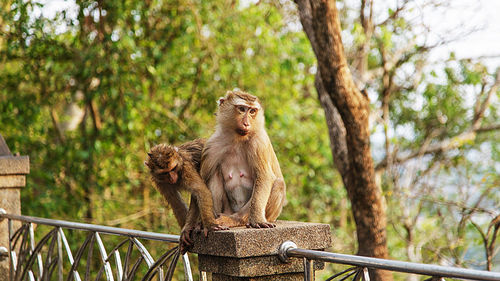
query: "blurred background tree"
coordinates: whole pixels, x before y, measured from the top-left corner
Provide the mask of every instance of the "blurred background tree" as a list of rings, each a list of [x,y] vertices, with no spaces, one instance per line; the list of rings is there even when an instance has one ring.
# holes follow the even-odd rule
[[[288,201],[281,218],[332,224],[334,251],[346,253],[357,252],[356,231],[343,183],[333,161],[324,111],[314,87],[316,60],[309,42],[301,28],[295,3],[289,1],[185,1],[167,0],[133,1],[7,1],[0,3],[0,130],[12,150],[31,157],[31,173],[22,195],[23,214],[171,233],[179,232],[172,214],[152,186],[143,162],[150,147],[161,142],[178,143],[198,137],[208,137],[212,131],[217,97],[236,87],[254,93],[262,99],[266,110],[267,127],[282,167],[288,187]],[[359,89],[365,90],[371,101],[371,139],[377,182],[387,203],[388,241],[390,256],[397,259],[499,270],[498,244],[494,239],[498,232],[500,203],[499,80],[497,69],[485,67],[482,60],[474,58],[458,59],[451,53],[443,60],[431,59],[432,50],[472,31],[465,28],[436,40],[421,16],[430,9],[435,13],[449,9],[451,4],[437,0],[401,1],[375,4],[371,1],[338,1],[346,57]]]

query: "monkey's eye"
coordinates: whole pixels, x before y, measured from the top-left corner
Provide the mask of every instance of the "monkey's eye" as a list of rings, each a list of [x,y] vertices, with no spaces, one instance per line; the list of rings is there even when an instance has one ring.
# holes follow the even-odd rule
[[[237,108],[240,113],[244,113],[246,110],[247,109],[243,106],[238,106]]]
[[[251,109],[249,110],[251,111],[249,111],[251,115],[255,115],[257,113],[257,109],[253,108]]]

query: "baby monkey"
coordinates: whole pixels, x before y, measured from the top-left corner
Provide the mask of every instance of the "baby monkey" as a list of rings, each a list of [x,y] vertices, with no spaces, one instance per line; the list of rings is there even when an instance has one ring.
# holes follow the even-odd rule
[[[202,152],[205,142],[202,138],[182,144],[177,147],[172,145],[162,144],[154,146],[148,154],[147,160],[145,164],[149,169],[156,187],[173,209],[174,214],[178,223],[182,227],[181,236],[181,248],[183,251],[192,244],[190,233],[197,228],[200,218],[205,236],[211,231],[224,230],[229,228],[217,223],[214,215],[212,195],[199,174]],[[181,190],[185,190],[191,193],[191,199],[189,209],[182,198],[180,192]]]

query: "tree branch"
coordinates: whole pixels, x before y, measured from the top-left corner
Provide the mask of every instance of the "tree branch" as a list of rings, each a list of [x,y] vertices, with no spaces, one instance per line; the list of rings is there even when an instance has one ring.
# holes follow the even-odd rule
[[[489,104],[492,95],[497,92],[498,88],[500,84],[500,68],[497,72],[496,78],[494,83],[493,84],[490,88],[486,95],[486,97],[479,107],[478,107],[476,112],[475,113],[472,125],[473,128],[478,128],[484,116],[484,113]],[[480,97],[479,95],[478,100],[479,102]]]
[[[59,140],[60,144],[64,144],[65,142],[65,138],[60,126],[59,121],[59,119],[54,109],[50,109],[50,113],[52,122],[55,130],[56,132],[57,139]]]
[[[340,115],[335,106],[330,99],[325,89],[318,70],[316,76],[315,85],[320,102],[324,110],[330,139],[330,143],[335,165],[343,179],[347,178],[347,173],[349,168],[348,154],[346,140],[346,130]]]
[[[454,149],[461,147],[465,144],[475,140],[478,134],[498,130],[500,130],[500,124],[495,124],[486,126],[475,129],[470,130],[463,133],[457,136],[443,140],[441,142],[430,145],[424,150],[422,152],[421,150],[413,152],[408,155],[404,156],[397,156],[394,160],[393,158],[393,163],[397,163],[400,164],[415,158],[425,155],[445,152]],[[387,168],[387,158],[378,163],[375,168],[377,172],[378,171]]]

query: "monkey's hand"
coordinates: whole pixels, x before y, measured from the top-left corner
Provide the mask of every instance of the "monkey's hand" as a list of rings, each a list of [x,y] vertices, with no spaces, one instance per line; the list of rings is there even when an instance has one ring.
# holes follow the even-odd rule
[[[246,225],[247,228],[273,228],[277,226],[273,223],[268,222],[264,220],[265,221],[258,221],[254,220],[251,218],[249,218],[249,220],[247,224]]]
[[[195,229],[195,227],[186,225],[182,230],[181,232],[179,244],[181,254],[185,254],[192,246],[193,245],[193,241],[191,236]]]

